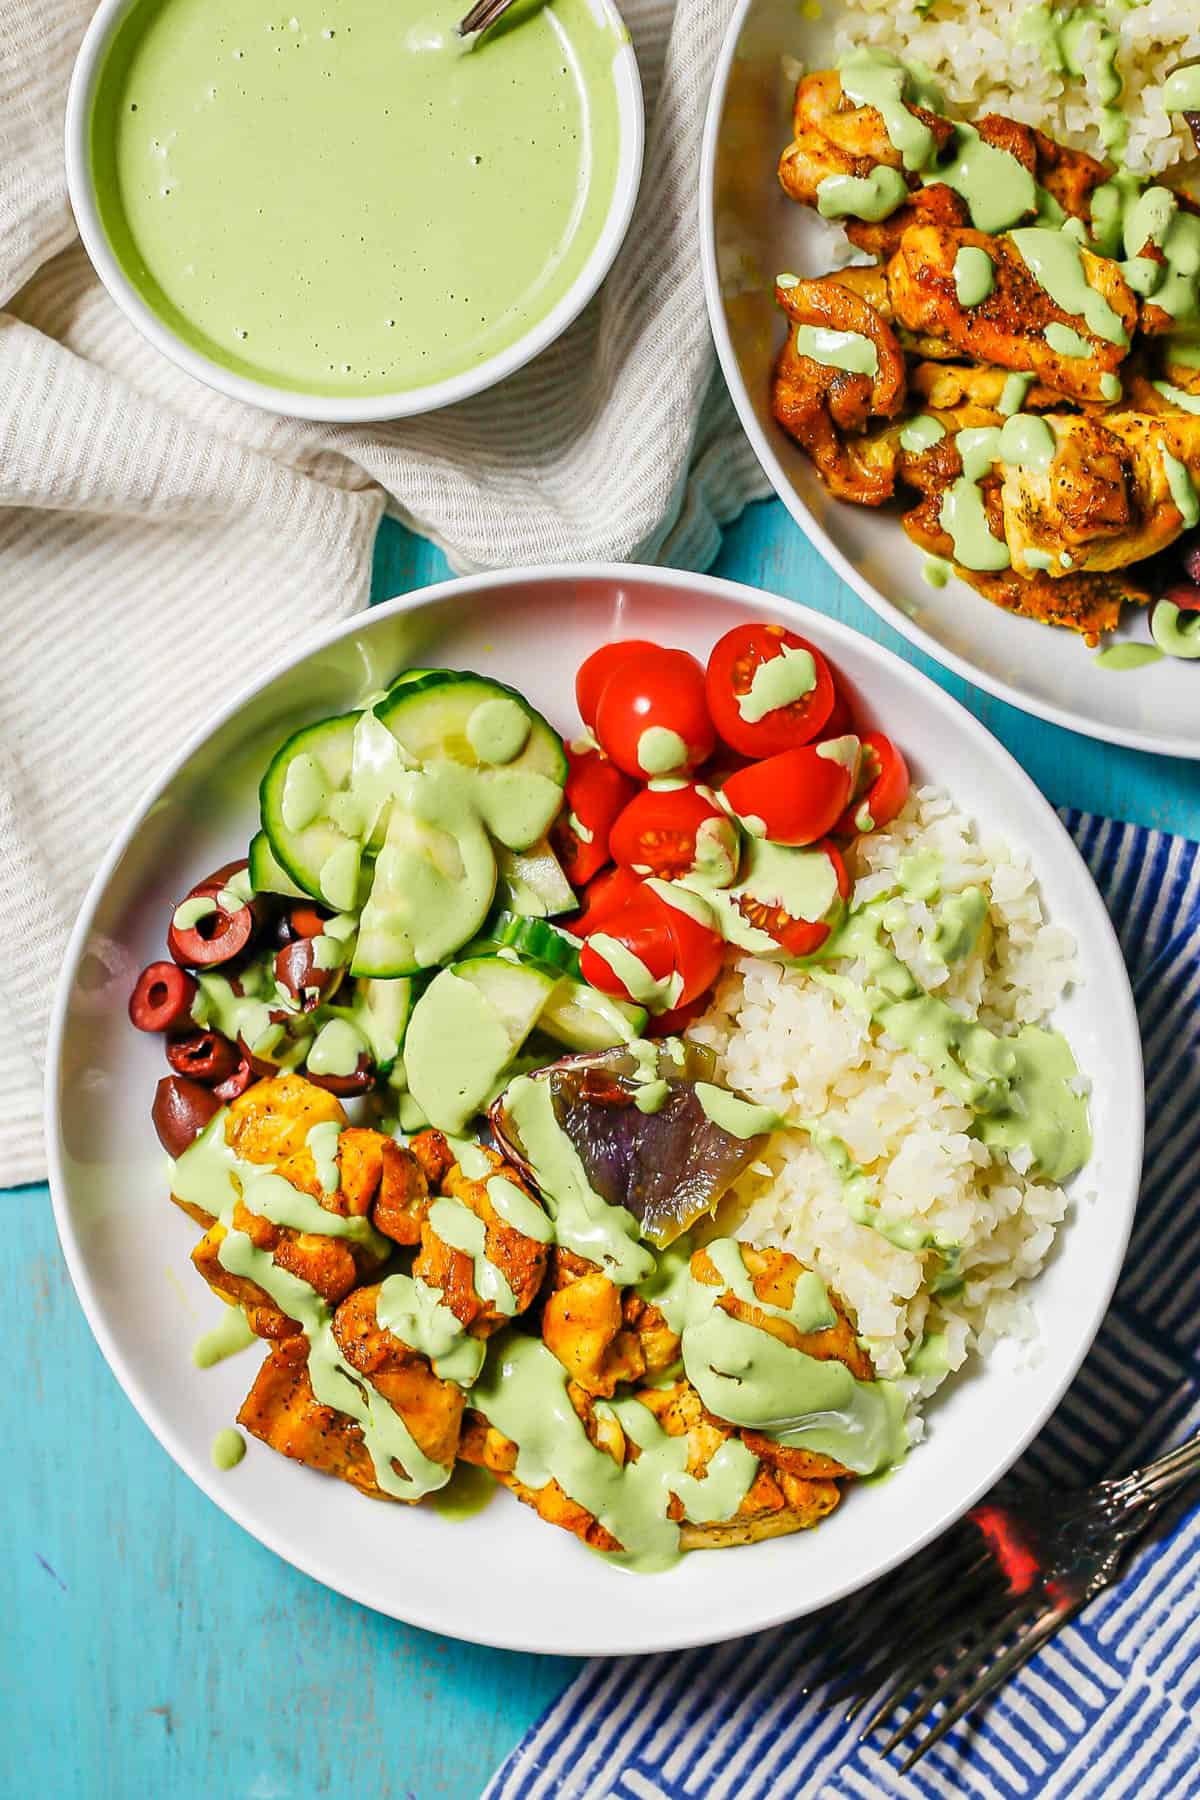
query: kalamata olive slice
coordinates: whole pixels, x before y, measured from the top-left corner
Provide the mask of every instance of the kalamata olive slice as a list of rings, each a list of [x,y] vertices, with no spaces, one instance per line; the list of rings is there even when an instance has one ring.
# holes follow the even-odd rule
[[[190,1078],[212,1088],[229,1078],[237,1069],[240,1059],[239,1052],[233,1043],[219,1033],[211,1030],[205,1030],[188,1037],[174,1040],[167,1047],[167,1058],[172,1068],[179,1074]]]
[[[276,979],[300,1004],[303,1011],[310,1011],[322,1002],[329,999],[342,980],[343,970],[341,966],[323,967],[317,964],[313,938],[301,936],[279,950],[274,963]]]
[[[192,1029],[191,1007],[198,990],[195,979],[175,963],[163,960],[150,964],[141,972],[129,1001],[129,1016],[135,1027],[146,1032],[175,1032]]]
[[[228,913],[218,904],[214,894],[200,894],[198,890],[187,897],[211,900],[213,910],[196,919],[192,925],[181,927],[172,920],[167,936],[167,948],[172,958],[179,964],[192,967],[212,967],[230,961],[245,949],[255,928],[256,920],[252,906],[246,905]]]
[[[295,935],[302,938],[313,938],[323,934],[325,925],[330,915],[322,912],[314,905],[307,903],[302,903],[291,907],[289,921]]]
[[[355,1069],[350,1075],[317,1074],[306,1068],[305,1073],[309,1081],[340,1097],[350,1097],[371,1088],[374,1080],[374,1068],[368,1056],[362,1055]]]
[[[1190,581],[1200,584],[1200,535],[1193,534],[1189,536],[1181,558],[1183,571]]]
[[[260,1077],[248,1057],[242,1054],[233,1073],[211,1090],[221,1104],[226,1104],[236,1099]],[[270,1073],[276,1072],[271,1068]]]
[[[152,1107],[152,1119],[161,1144],[173,1158],[179,1158],[219,1110],[222,1102],[212,1090],[193,1080],[174,1074],[163,1078],[158,1082]]]

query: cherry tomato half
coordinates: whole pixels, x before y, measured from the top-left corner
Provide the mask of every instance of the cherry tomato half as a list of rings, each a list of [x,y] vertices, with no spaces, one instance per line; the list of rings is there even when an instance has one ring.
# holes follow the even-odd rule
[[[601,991],[648,1007],[652,1013],[674,1012],[702,996],[720,974],[724,946],[703,900],[686,893],[664,897],[665,884],[652,881],[642,885],[638,893],[604,918],[597,932],[585,942],[580,959],[583,978]],[[606,939],[615,947],[607,950]]]
[[[728,779],[722,794],[747,828],[771,842],[788,846],[808,846],[829,833],[842,815],[855,790],[859,766],[859,740],[853,735],[797,748],[753,764]]]
[[[570,882],[577,888],[586,884],[610,859],[609,839],[612,825],[636,793],[636,784],[597,750],[576,751],[567,746],[568,772],[564,793],[564,809],[552,830],[552,842]]]
[[[840,853],[830,841],[824,840],[797,854],[811,855],[820,851],[830,859],[836,878],[838,901],[822,920],[811,920],[799,917],[787,910],[780,897],[765,891],[758,894],[744,890],[737,898],[738,909],[747,922],[765,932],[790,956],[803,957],[814,954],[828,938],[851,891],[851,881]]]
[[[675,788],[645,788],[630,801],[612,827],[609,840],[613,860],[641,875],[653,875],[670,880],[689,873],[704,871],[719,885],[729,885],[736,877],[740,845],[738,826],[717,803],[710,789],[693,783]]]
[[[583,938],[599,928],[606,918],[642,891],[643,882],[625,868],[610,868],[595,876],[588,885],[582,896],[582,910],[578,917],[570,921],[569,927],[574,935]]]
[[[632,776],[642,778],[686,773],[707,759],[716,741],[706,704],[704,674],[699,662],[684,651],[654,648],[618,665],[603,687],[596,714],[595,735],[612,761]]]
[[[645,1027],[645,1037],[655,1039],[681,1035],[689,1025],[706,1010],[708,995],[703,994],[696,999],[669,1011],[652,1016]]]
[[[606,914],[579,953],[582,979],[605,994],[659,1011],[670,1009],[681,998],[681,983],[676,974],[676,952],[665,905],[642,886],[639,892]]]
[[[632,639],[606,644],[590,655],[581,665],[577,673],[575,687],[577,706],[582,721],[589,730],[594,730],[600,696],[611,674],[624,662],[634,655],[659,648],[645,640]]]
[[[835,672],[831,669],[831,674],[834,686],[834,705],[829,717],[817,735],[818,741],[825,741],[849,735],[859,735],[852,709],[843,689],[841,681]]]
[[[878,732],[868,732],[862,740],[862,769],[859,792],[846,808],[833,830],[839,835],[851,837],[883,827],[890,823],[903,808],[910,786],[909,771],[902,755],[890,739]]]
[[[822,653],[796,634],[772,623],[737,625],[720,639],[709,656],[706,683],[709,712],[723,741],[748,757],[765,758],[807,743],[819,734],[834,710],[835,692],[831,670]]]

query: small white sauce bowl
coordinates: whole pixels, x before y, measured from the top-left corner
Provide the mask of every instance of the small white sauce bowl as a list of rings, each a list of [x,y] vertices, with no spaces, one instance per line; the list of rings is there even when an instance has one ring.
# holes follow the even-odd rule
[[[272,412],[314,421],[347,424],[393,420],[438,410],[494,386],[537,356],[565,331],[592,298],[609,271],[628,229],[639,189],[643,160],[645,126],[642,88],[636,57],[614,0],[590,0],[590,4],[620,38],[613,65],[617,91],[619,134],[618,168],[612,198],[600,236],[573,285],[550,312],[510,346],[456,376],[391,393],[336,397],[277,387],[228,370],[185,342],[146,302],[121,267],[102,224],[92,174],[89,125],[98,82],[113,37],[137,0],[101,0],[82,42],[72,74],[65,119],[65,158],[69,196],[82,242],[99,277],[113,301],[149,342],[186,372],[227,397]]]

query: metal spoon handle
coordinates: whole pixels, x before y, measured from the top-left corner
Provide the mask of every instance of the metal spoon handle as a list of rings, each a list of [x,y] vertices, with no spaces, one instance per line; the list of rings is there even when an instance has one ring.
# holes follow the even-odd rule
[[[478,0],[460,22],[457,28],[458,34],[464,37],[478,34],[487,29],[497,21],[513,4],[513,0]]]

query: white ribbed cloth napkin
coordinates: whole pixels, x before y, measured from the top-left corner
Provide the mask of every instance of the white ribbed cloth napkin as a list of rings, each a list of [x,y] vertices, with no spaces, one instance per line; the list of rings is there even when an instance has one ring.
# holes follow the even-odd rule
[[[696,220],[699,147],[711,71],[733,0],[622,0],[642,71],[648,122],[646,170],[631,233],[599,299],[556,345],[498,389],[441,413],[389,426],[330,428],[273,418],[216,396],[145,345],[105,296],[76,240],[63,181],[62,118],[71,63],[91,9],[79,0],[0,0],[0,432],[0,1031],[0,1186],[42,1177],[40,1065],[52,988],[71,918],[125,810],[169,754],[231,687],[314,629],[367,604],[374,533],[385,509],[441,545],[457,569],[588,559],[655,560],[702,568],[716,553],[719,529],[766,486],[715,372],[699,272]]]

